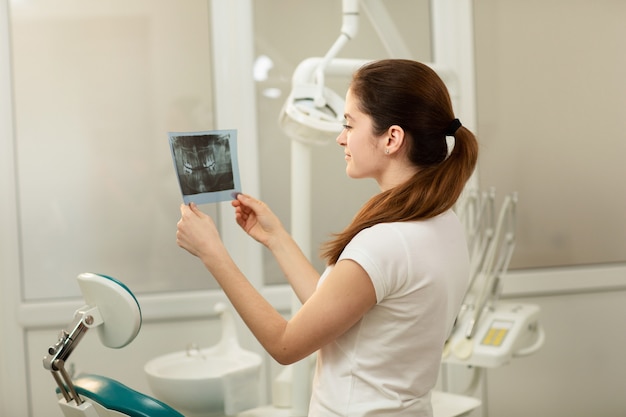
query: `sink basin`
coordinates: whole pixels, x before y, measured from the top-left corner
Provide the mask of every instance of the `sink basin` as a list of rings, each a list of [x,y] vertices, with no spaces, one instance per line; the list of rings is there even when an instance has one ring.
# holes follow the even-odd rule
[[[234,322],[231,313],[221,304],[215,307],[221,315],[222,329],[222,339],[215,345],[208,348],[200,349],[194,345],[190,345],[184,350],[158,357],[149,361],[144,368],[151,389],[155,397],[181,412],[187,417],[201,417],[233,415],[259,405],[259,387],[262,359],[260,355],[240,347],[237,340]]]

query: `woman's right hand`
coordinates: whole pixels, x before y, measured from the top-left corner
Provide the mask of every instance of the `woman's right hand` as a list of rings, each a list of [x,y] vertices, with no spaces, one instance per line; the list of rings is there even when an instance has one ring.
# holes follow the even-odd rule
[[[307,258],[297,244],[287,232],[278,218],[269,208],[266,204],[245,194],[238,194],[231,204],[235,208],[236,220],[240,227],[253,238],[270,250],[277,261],[282,271],[302,303],[306,301],[315,291],[320,275]]]
[[[245,232],[256,240],[267,247],[270,245],[271,241],[276,235],[284,230],[283,225],[266,204],[245,194],[239,193],[231,203],[235,210],[236,221]]]

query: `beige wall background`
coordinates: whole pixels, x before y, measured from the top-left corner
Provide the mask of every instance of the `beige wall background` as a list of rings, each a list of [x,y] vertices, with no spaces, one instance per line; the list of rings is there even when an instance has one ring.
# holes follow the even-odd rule
[[[479,137],[481,142],[480,175],[482,187],[494,186],[502,192],[519,191],[518,243],[512,263],[512,268],[532,268],[603,263],[622,263],[626,261],[626,166],[623,161],[626,150],[626,46],[626,2],[617,0],[583,1],[550,0],[546,1],[475,0],[475,34]]]
[[[623,161],[626,150],[626,46],[626,2],[617,0],[583,1],[549,0],[545,1],[482,0],[474,1],[478,122],[481,145],[480,180],[482,187],[495,186],[499,192],[519,192],[518,221],[518,243],[511,267],[519,272],[541,270],[546,272],[529,284],[537,287],[559,274],[564,285],[559,290],[542,292],[518,300],[539,305],[547,336],[544,348],[532,357],[514,360],[510,365],[486,372],[486,391],[489,416],[620,416],[626,414],[626,402],[621,389],[626,381],[626,364],[620,354],[626,347],[626,315],[623,266],[626,259],[626,166]],[[602,279],[602,269],[594,270],[594,263],[620,269],[621,285],[610,285],[602,289],[576,290],[572,282],[579,276],[590,285]]]

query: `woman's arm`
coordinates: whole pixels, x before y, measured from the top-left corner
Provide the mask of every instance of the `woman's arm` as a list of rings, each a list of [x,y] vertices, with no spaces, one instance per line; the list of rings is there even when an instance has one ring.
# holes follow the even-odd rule
[[[179,245],[200,258],[222,288],[234,307],[252,332],[269,354],[281,364],[293,363],[309,355],[328,343],[334,340],[355,324],[376,302],[375,291],[367,273],[355,262],[348,260],[338,262],[323,283],[307,300],[293,317],[288,322],[271,306],[249,282],[235,264],[220,239],[212,219],[198,210],[182,205],[181,210],[181,219],[178,224],[177,241]]]
[[[315,290],[320,275],[303,253],[297,244],[287,232],[280,221],[263,202],[244,194],[238,194],[236,199],[231,203],[235,208],[236,221],[244,231],[269,249],[277,261],[282,271],[299,299],[303,304]]]

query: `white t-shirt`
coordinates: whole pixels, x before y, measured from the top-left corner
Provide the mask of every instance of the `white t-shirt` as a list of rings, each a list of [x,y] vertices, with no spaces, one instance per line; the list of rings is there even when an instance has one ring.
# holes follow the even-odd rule
[[[375,287],[377,303],[360,321],[336,340],[319,350],[309,417],[346,416],[352,417],[391,416],[432,417],[430,392],[436,382],[443,348],[461,304],[468,285],[469,263],[466,241],[463,228],[455,214],[450,210],[432,219],[412,222],[383,223],[360,231],[345,248],[338,261],[350,259],[356,262],[367,272]],[[322,285],[332,267],[328,267],[317,285]]]

